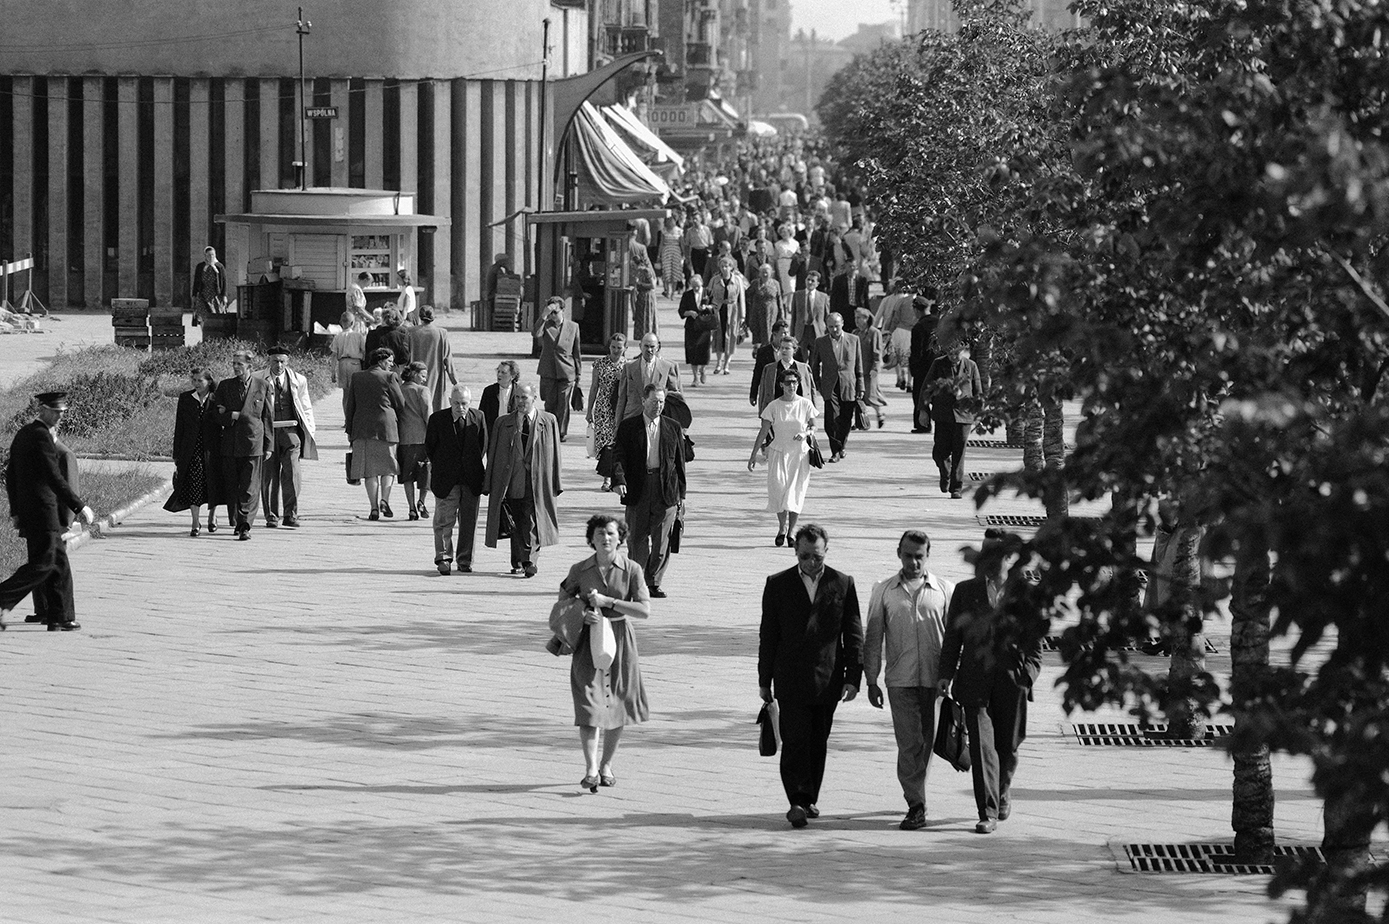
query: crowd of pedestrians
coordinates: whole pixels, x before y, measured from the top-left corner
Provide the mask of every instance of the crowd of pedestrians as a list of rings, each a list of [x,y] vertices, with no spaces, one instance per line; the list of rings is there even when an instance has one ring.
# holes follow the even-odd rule
[[[929,571],[930,539],[922,529],[906,530],[897,544],[898,571],[873,585],[864,620],[854,579],[826,565],[830,533],[819,524],[803,524],[813,471],[848,458],[851,431],[885,427],[881,371],[893,368],[896,388],[912,393],[911,433],[932,433],[941,491],[961,498],[965,447],[983,387],[964,343],[941,344],[936,293],[891,279],[891,259],[876,245],[861,195],[812,144],[749,142],[729,163],[690,173],[684,201],[658,229],[632,227],[632,330],[639,349],[629,360],[626,331],[614,332],[584,380],[579,328],[559,295],[545,301],[532,331],[539,354],[535,382],[524,382],[517,363],[504,359],[474,408],[472,389],[458,382],[446,332],[435,327],[429,306],[394,305],[372,315],[350,302],[332,346],[349,444],[347,478],[365,484],[369,520],[391,519],[394,482],[403,484],[408,519],[432,518],[434,564],[441,575],[472,572],[482,498],[488,497],[482,538],[488,548],[507,540],[512,574],[535,577],[542,548],[558,543],[562,453],[573,411],[583,410],[587,447],[603,490],[616,494],[625,514],[589,517],[584,537],[594,553],[570,568],[551,619],[553,652],[572,654],[571,682],[588,791],[616,785],[614,760],[623,728],[649,716],[631,620],[648,618],[682,534],[691,450],[691,392],[717,386],[748,343],[749,399],[758,417],[746,468],[766,465],[767,512],[777,517],[773,545],[792,549],[796,564],[768,578],[762,605],[757,681],[763,701],[778,704],[782,775],[793,828],[816,818],[834,712],[866,683],[871,707],[891,706],[908,830],[926,825],[925,791],[939,700],[953,690],[969,730],[980,833],[988,833],[1011,812],[1010,787],[1037,658],[1014,634],[997,631],[1018,546],[1016,537],[990,531],[979,556],[979,578],[956,587]],[[216,506],[226,504],[238,539],[248,539],[260,505],[268,528],[298,526],[299,460],[315,458],[315,424],[303,377],[288,367],[288,352],[276,347],[259,373],[250,354],[237,354],[233,377],[219,384],[199,370],[180,402],[174,453],[179,474],[168,509],[189,510],[195,537],[206,505],[208,531],[217,530]],[[681,318],[689,388],[676,358],[664,354],[657,314],[657,286]]]

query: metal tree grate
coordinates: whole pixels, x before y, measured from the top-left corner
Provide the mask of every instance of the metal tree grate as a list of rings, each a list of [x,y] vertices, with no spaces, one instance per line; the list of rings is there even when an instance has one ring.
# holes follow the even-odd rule
[[[1043,651],[1060,651],[1061,636],[1051,635],[1043,638],[1041,645]],[[1208,639],[1203,639],[1205,652],[1209,654],[1219,654],[1219,648]],[[1140,648],[1136,642],[1120,647],[1124,651],[1136,651]],[[1151,638],[1150,643],[1157,644],[1161,639]],[[1169,653],[1164,653],[1158,656],[1169,656]]]
[[[1008,449],[1021,450],[1026,448],[1025,444],[1012,442],[1005,440],[993,439],[973,438],[966,441],[967,447],[998,449]],[[1074,448],[1073,444],[1068,442],[1064,445],[1067,450]]]
[[[1205,724],[1205,737],[1180,739],[1164,737],[1167,726],[1163,724],[1154,724],[1144,728],[1135,723],[1072,723],[1079,744],[1089,746],[1152,747],[1180,748],[1207,747],[1233,732],[1233,726],[1228,724]]]
[[[1239,875],[1272,875],[1275,871],[1274,864],[1243,864],[1234,862],[1233,846],[1226,844],[1125,844],[1124,849],[1133,870],[1142,872],[1193,873]],[[1326,862],[1319,848],[1308,846],[1277,846],[1272,850],[1276,859],[1313,857],[1319,862]]]
[[[976,520],[986,527],[1040,528],[1048,522],[1048,518],[1044,516],[998,515],[976,516]],[[1076,522],[1098,522],[1100,518],[1076,516],[1069,519]]]
[[[989,472],[968,472],[966,478],[972,482],[983,482],[993,477],[995,473]]]

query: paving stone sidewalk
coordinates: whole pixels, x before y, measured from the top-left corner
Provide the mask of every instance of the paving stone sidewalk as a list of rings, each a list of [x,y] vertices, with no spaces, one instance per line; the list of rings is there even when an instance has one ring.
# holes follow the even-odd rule
[[[0,802],[0,919],[6,922],[471,921],[880,921],[1267,921],[1287,918],[1259,877],[1143,875],[1127,872],[1122,843],[1229,841],[1230,765],[1222,751],[1079,747],[1052,687],[1060,662],[1047,655],[1015,790],[1016,812],[992,837],[977,837],[968,775],[933,766],[927,829],[903,833],[890,718],[860,698],[838,710],[820,818],[802,832],[788,829],[775,761],[756,756],[756,637],[762,581],[794,560],[771,543],[776,521],[765,510],[765,473],[744,468],[756,421],[747,401],[750,353],[742,351],[734,372],[688,394],[696,419],[687,535],[649,620],[637,628],[653,718],[625,735],[614,789],[585,794],[565,661],[544,652],[546,615],[567,566],[585,555],[581,523],[592,511],[618,509],[584,458],[581,419],[563,448],[562,545],[543,551],[535,580],[509,576],[506,549],[479,549],[473,575],[437,576],[427,523],[367,522],[364,491],[343,483],[340,393],[318,401],[320,462],[305,465],[301,530],[254,530],[251,543],[235,543],[229,530],[190,540],[184,518],[151,505],[74,555],[82,632],[53,635],[19,627],[0,636],[0,693],[5,701]],[[968,576],[957,549],[980,536],[974,505],[935,492],[928,437],[910,435],[906,397],[889,387],[889,427],[852,437],[847,461],[814,474],[805,517],[831,529],[830,564],[856,576],[864,606],[872,583],[895,570],[894,543],[902,528],[924,525],[933,537],[932,567],[954,580]],[[1280,839],[1315,844],[1320,836],[1320,807],[1308,788],[1304,761],[1275,760]],[[528,336],[453,332],[463,378],[480,394],[499,358],[512,356],[534,381]],[[991,471],[1018,464],[1016,450],[973,450],[970,470]],[[668,354],[684,359],[672,304],[661,305]],[[1037,513],[1029,504],[1003,499],[991,512]]]

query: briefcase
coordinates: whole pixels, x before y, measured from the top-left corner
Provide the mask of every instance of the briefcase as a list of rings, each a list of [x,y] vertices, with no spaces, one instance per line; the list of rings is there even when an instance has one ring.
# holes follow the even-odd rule
[[[762,704],[756,722],[759,726],[759,756],[769,757],[777,754],[780,737],[778,724],[779,712],[776,702]]]
[[[948,695],[941,698],[941,706],[933,748],[933,753],[945,760],[957,771],[968,771],[971,765],[963,707]]]
[[[672,526],[669,536],[668,548],[671,554],[679,553],[680,550],[681,538],[683,534],[683,517],[677,516]]]

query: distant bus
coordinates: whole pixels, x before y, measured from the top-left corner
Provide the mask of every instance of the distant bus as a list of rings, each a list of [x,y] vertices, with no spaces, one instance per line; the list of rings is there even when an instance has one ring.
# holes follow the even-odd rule
[[[762,121],[778,129],[779,133],[788,134],[805,133],[809,128],[809,122],[806,116],[799,113],[782,112],[764,115],[759,117],[759,121]]]

